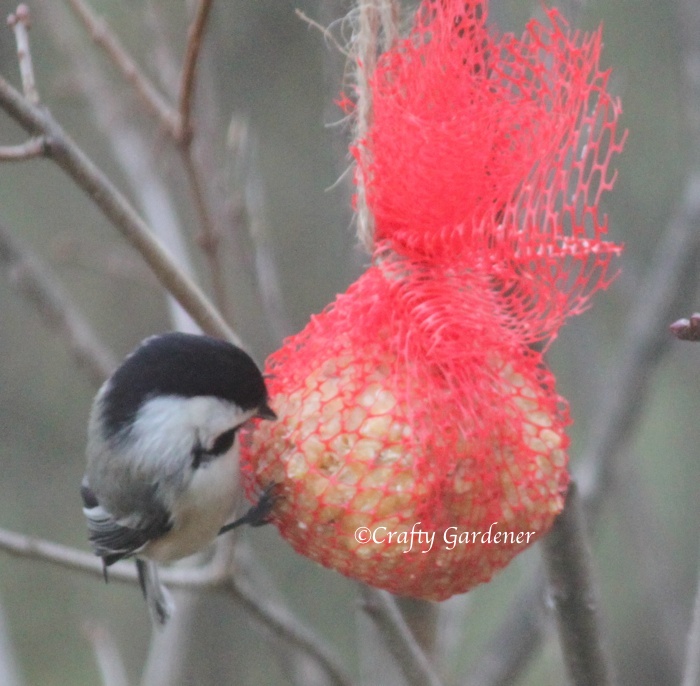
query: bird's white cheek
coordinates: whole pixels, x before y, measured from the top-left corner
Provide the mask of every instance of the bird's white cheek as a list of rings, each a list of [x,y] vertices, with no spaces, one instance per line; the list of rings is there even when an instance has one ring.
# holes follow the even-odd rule
[[[161,562],[170,561],[191,555],[200,550],[214,540],[219,530],[229,519],[237,505],[239,498],[238,457],[236,449],[206,464],[194,471],[189,486],[173,505],[172,512],[174,525],[171,531],[163,537],[151,543],[144,552],[147,557]]]

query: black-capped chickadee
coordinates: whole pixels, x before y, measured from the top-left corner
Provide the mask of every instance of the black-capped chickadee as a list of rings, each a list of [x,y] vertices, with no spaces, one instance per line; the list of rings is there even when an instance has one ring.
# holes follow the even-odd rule
[[[168,562],[191,555],[208,545],[219,533],[245,523],[256,525],[265,523],[273,498],[268,490],[242,518],[224,526],[239,502],[237,430],[253,417],[274,419],[263,377],[250,356],[232,344],[204,336],[176,333],[149,337],[129,355],[98,392],[93,403],[88,427],[87,466],[81,490],[92,550],[103,559],[106,579],[108,566],[123,558],[135,556],[141,587],[155,623],[164,624],[172,613],[172,601],[159,580],[155,563]]]

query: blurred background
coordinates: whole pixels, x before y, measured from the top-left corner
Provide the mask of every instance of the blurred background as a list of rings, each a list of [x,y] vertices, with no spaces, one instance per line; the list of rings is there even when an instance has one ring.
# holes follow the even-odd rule
[[[222,270],[229,318],[260,364],[286,335],[297,331],[358,275],[367,261],[354,236],[348,126],[334,102],[347,85],[344,55],[297,14],[297,9],[346,41],[341,20],[355,5],[348,0],[235,0],[215,3],[200,67],[196,109],[197,149],[221,236]],[[700,308],[694,277],[686,277],[663,326],[658,354],[640,372],[639,386],[629,403],[640,403],[630,439],[617,447],[592,541],[605,635],[621,685],[679,684],[698,573],[699,393],[700,346],[667,338],[667,324]],[[682,2],[568,0],[557,5],[578,29],[590,30],[604,22],[604,65],[612,67],[611,90],[622,97],[628,139],[614,192],[604,199],[612,239],[626,243],[621,276],[587,313],[569,323],[553,347],[550,360],[573,416],[571,459],[575,470],[596,437],[596,414],[631,353],[632,321],[669,229],[679,214],[690,169],[696,168],[683,71]],[[12,286],[17,275],[0,263],[0,527],[88,550],[78,491],[84,465],[85,425],[95,384],[29,301]],[[197,238],[198,220],[179,155],[62,0],[33,0],[30,41],[41,100],[83,148],[145,214],[172,211],[182,231],[193,270],[209,293],[215,286]],[[172,328],[166,297],[144,264],[82,192],[51,161],[37,160],[0,165],[0,222],[13,238],[35,254],[81,309],[104,344],[120,358],[145,336]],[[15,664],[18,685],[58,686],[102,683],[89,635],[104,628],[119,650],[130,684],[141,681],[152,635],[139,589],[0,553],[0,653]],[[562,684],[565,680],[554,624],[544,618],[544,640],[508,681],[478,681],[495,634],[508,624],[520,588],[538,566],[541,552],[535,546],[488,584],[443,605],[437,622],[432,651],[448,683]],[[353,678],[360,679],[363,621],[358,618],[356,584],[293,553],[272,527],[243,533],[259,562],[259,583],[332,646]],[[227,595],[205,594],[194,609],[193,631],[179,653],[182,664],[176,684],[292,684],[285,650],[277,650],[270,632]],[[157,0],[90,1],[166,95],[175,93],[192,3]],[[520,33],[528,19],[543,12],[532,0],[491,0],[491,19],[502,29]],[[13,34],[1,24],[0,75],[19,84]],[[0,146],[24,142],[25,134],[0,112]],[[13,12],[15,3],[0,0],[0,16]]]

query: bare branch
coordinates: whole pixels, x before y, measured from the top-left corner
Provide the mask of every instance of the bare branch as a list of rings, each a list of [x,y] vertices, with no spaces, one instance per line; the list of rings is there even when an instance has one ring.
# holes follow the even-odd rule
[[[0,605],[0,682],[5,686],[23,686],[25,682],[22,676],[18,660],[7,623],[2,605]]]
[[[545,634],[546,620],[543,599],[546,592],[543,574],[538,570],[510,604],[504,615],[504,619],[481,653],[477,661],[469,670],[469,676],[462,682],[468,686],[510,686],[518,682],[518,677],[536,654]]]
[[[683,676],[681,686],[700,686],[700,574],[698,578],[691,625],[688,633],[686,645],[686,657]]]
[[[569,488],[564,509],[543,541],[544,555],[547,565],[550,595],[554,601],[561,645],[572,686],[609,686],[613,683],[606,653],[603,648],[597,612],[597,599],[594,585],[591,558],[586,538],[585,525],[576,483],[572,481]]]
[[[275,635],[302,650],[318,663],[329,676],[330,681],[337,686],[350,686],[351,681],[344,673],[338,662],[322,640],[299,623],[287,610],[256,593],[247,579],[253,573],[240,566],[237,575],[232,576],[225,560],[215,558],[211,564],[196,568],[174,567],[161,570],[161,580],[170,587],[193,590],[200,589],[225,589],[269,630]],[[103,576],[102,561],[91,554],[71,547],[0,529],[0,549],[14,556],[38,560],[99,578]],[[110,566],[109,580],[137,584],[138,580],[135,567],[127,561],[122,561]]]
[[[67,344],[79,365],[85,367],[94,383],[99,386],[116,366],[116,359],[97,337],[89,323],[57,280],[51,274],[48,268],[14,238],[0,221],[0,263],[4,263],[8,269],[12,283],[16,289],[31,301],[47,324],[58,331]]]
[[[179,115],[142,71],[104,19],[96,14],[84,0],[69,0],[70,5],[76,14],[83,23],[93,41],[104,50],[128,83],[130,83],[149,110],[161,123],[173,138],[178,141],[182,139],[182,128]]]
[[[206,197],[206,185],[194,158],[192,147],[194,132],[191,119],[197,68],[203,37],[213,0],[200,0],[188,32],[188,39],[185,57],[180,79],[180,93],[178,110],[170,106],[140,69],[103,18],[97,16],[83,0],[70,0],[71,5],[84,24],[95,43],[102,47],[128,82],[132,84],[149,108],[161,121],[181,152],[184,166],[199,221],[200,231],[198,242],[208,262],[213,283],[214,301],[226,319],[230,319],[229,305],[219,250],[220,237],[214,226]]]
[[[238,554],[236,574],[229,577],[229,589],[237,600],[252,616],[256,618],[276,637],[302,652],[319,665],[327,677],[329,682],[335,686],[351,686],[352,681],[343,668],[337,658],[326,645],[325,641],[308,629],[290,614],[289,610],[280,604],[276,603],[267,595],[257,592],[252,585],[255,573],[254,567]]]
[[[197,241],[207,260],[210,274],[212,279],[213,295],[218,308],[229,321],[231,320],[230,310],[222,265],[220,257],[220,249],[221,238],[213,223],[206,198],[202,176],[192,153],[192,149],[189,145],[186,149],[182,149],[183,166],[186,172],[199,220],[200,231],[197,237]]]
[[[92,646],[101,677],[102,686],[128,686],[129,683],[125,667],[114,638],[105,627],[93,622],[86,622],[84,626],[84,632]]]
[[[85,154],[65,132],[47,110],[32,105],[0,76],[0,106],[19,124],[32,135],[44,135],[46,139],[45,155],[56,162],[95,203],[122,234],[142,255],[161,283],[178,301],[206,333],[226,339],[240,345],[240,341],[206,297],[190,278],[185,275],[124,196],[109,179]]]
[[[201,49],[203,37],[210,11],[213,5],[213,0],[199,0],[193,20],[189,28],[187,44],[180,82],[179,110],[181,134],[180,141],[188,141],[191,137],[191,119],[197,66]]]
[[[15,13],[10,15],[7,20],[8,25],[13,29],[17,48],[18,62],[24,95],[31,104],[38,105],[40,100],[36,85],[28,35],[28,30],[30,26],[31,20],[29,9],[26,4],[20,4],[17,8]]]
[[[362,598],[361,607],[380,629],[382,637],[386,638],[386,646],[393,654],[404,675],[406,682],[412,686],[440,686],[442,682],[434,671],[433,667],[415,638],[391,596],[386,592],[362,584],[361,589]]]
[[[215,226],[209,206],[206,193],[207,185],[205,177],[197,163],[192,145],[195,133],[192,118],[197,72],[205,32],[214,0],[198,0],[195,15],[189,27],[186,50],[180,78],[179,111],[181,135],[178,141],[184,167],[190,187],[199,222],[199,233],[197,241],[207,260],[211,277],[215,303],[226,319],[230,321],[231,316],[220,252],[221,237]]]
[[[175,600],[177,610],[165,627],[152,626],[151,637],[148,654],[141,676],[141,686],[169,686],[182,682],[182,671],[187,662],[188,644],[192,636],[194,624],[194,615],[201,599],[198,595],[182,592],[177,593]]]
[[[45,138],[41,136],[30,139],[22,144],[11,146],[0,146],[0,162],[8,162],[23,161],[39,157],[44,155]]]

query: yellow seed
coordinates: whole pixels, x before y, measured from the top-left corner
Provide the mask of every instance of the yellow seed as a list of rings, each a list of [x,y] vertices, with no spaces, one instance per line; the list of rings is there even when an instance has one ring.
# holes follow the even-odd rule
[[[322,454],[326,449],[326,445],[315,435],[310,435],[301,445],[303,452],[309,462],[314,463],[321,459]]]
[[[523,397],[518,395],[514,400],[514,404],[520,409],[526,412],[533,412],[538,409],[539,405],[538,400],[530,398]],[[524,389],[523,394],[524,392],[529,389]]]
[[[537,411],[529,413],[527,419],[535,425],[541,427],[550,427],[552,424],[552,417],[547,413],[543,411]]]
[[[396,403],[396,399],[391,391],[385,390],[381,390],[378,394],[375,402],[372,407],[372,411],[377,414],[387,413],[395,407]]]
[[[323,497],[324,507],[327,505],[334,505],[346,507],[355,494],[356,492],[356,487],[351,484],[339,484],[337,483],[329,486]]]
[[[355,484],[365,475],[366,467],[360,463],[354,462],[347,463],[347,461],[336,476],[336,480],[341,483]]]
[[[361,460],[366,462],[373,461],[378,457],[383,446],[382,441],[366,438],[361,438],[354,444],[352,458]]]
[[[385,517],[392,513],[401,513],[411,502],[411,495],[408,493],[399,493],[388,495],[383,494],[378,491],[370,491],[375,493],[379,493],[382,497],[377,506],[375,514],[381,517]]]
[[[360,428],[360,434],[367,437],[384,439],[388,433],[392,423],[392,418],[388,415],[369,417]]]
[[[392,467],[386,467],[382,466],[371,469],[365,476],[362,481],[363,486],[367,488],[381,488],[390,481],[392,477],[396,480],[393,473],[394,471]],[[402,490],[397,488],[396,490]]]
[[[341,431],[341,417],[337,414],[329,416],[324,412],[324,421],[319,424],[318,429],[319,434],[323,440],[328,440],[338,435]]]
[[[557,433],[550,429],[544,429],[540,434],[541,439],[545,442],[550,449],[560,448],[562,441],[561,436]]]
[[[343,415],[344,430],[352,433],[356,432],[365,420],[366,416],[366,412],[364,408],[357,406],[355,406],[348,409]]]
[[[321,397],[323,401],[327,401],[334,397],[338,395],[338,379],[329,379],[321,384],[319,389]]]
[[[324,404],[321,409],[322,414],[324,419],[327,420],[333,417],[338,418],[342,412],[344,408],[344,402],[342,398],[337,397],[332,400]]]
[[[295,452],[287,459],[287,476],[292,479],[298,479],[304,476],[308,471],[308,463],[305,456],[301,453]]]
[[[383,503],[382,499],[384,495],[380,490],[363,490],[355,496],[351,504],[352,507],[360,511],[367,512],[372,512],[379,502]]]

